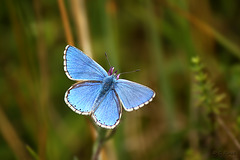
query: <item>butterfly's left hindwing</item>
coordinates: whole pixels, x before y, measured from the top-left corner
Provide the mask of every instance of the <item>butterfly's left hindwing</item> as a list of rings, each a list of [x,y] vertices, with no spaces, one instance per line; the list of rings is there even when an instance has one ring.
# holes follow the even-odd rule
[[[88,115],[92,113],[93,109],[93,105],[101,89],[101,83],[99,82],[93,81],[95,82],[88,81],[84,81],[75,84],[71,87],[67,91],[65,95],[65,101],[71,109],[77,113],[85,115]]]
[[[124,108],[126,111],[130,111],[138,109],[143,106],[149,103],[154,98],[155,94],[155,92],[151,89],[147,87],[140,84],[123,79],[118,79],[114,87],[118,96],[120,99],[122,103]]]
[[[86,55],[81,51],[74,47],[69,45],[67,45],[64,52],[64,68],[65,72],[69,79],[76,80],[84,80],[99,81],[103,80],[104,77],[108,76],[107,72],[97,63]]]

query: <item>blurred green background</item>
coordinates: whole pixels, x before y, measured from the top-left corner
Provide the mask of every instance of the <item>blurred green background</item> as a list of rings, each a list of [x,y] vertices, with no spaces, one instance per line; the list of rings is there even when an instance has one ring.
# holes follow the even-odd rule
[[[71,44],[84,51],[107,70],[109,69],[108,63],[104,55],[106,51],[112,65],[121,72],[130,71],[141,68],[140,72],[123,75],[121,77],[149,86],[156,92],[156,96],[152,102],[137,111],[129,112],[123,111],[123,116],[114,136],[106,142],[100,155],[103,160],[137,159],[170,160],[240,159],[240,63],[240,0],[203,0],[199,1],[189,0],[138,0],[134,1],[120,0],[21,0],[2,0],[0,4],[1,37],[0,72],[0,159],[51,159],[90,159],[96,135],[93,122],[90,117],[77,114],[67,107],[63,99],[65,92],[74,82],[67,78],[63,69],[63,52],[66,45]]]

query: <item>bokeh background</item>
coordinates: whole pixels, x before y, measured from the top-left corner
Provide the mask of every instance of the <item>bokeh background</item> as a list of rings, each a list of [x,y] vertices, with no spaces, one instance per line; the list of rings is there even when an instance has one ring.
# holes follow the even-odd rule
[[[67,44],[73,45],[79,48],[95,60],[108,71],[109,65],[103,53],[107,52],[112,65],[121,72],[130,71],[141,68],[140,72],[122,75],[121,77],[149,86],[156,92],[156,96],[151,103],[137,111],[129,112],[123,111],[123,116],[114,136],[104,144],[100,157],[104,160],[136,159],[171,160],[240,159],[240,63],[240,0],[139,0],[133,1],[121,0],[3,0],[0,3],[0,85],[0,159],[42,159],[72,159],[91,159],[93,145],[96,139],[96,132],[93,121],[87,116],[78,115],[68,108],[63,99],[65,92],[74,82],[67,78],[63,69],[63,51]]]

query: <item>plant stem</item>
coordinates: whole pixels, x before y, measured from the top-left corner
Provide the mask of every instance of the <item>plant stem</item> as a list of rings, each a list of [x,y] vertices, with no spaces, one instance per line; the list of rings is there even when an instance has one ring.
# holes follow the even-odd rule
[[[98,127],[97,130],[97,138],[95,142],[93,147],[92,160],[97,160],[99,159],[99,155],[102,147],[105,142],[113,136],[116,130],[116,129],[111,130],[109,134],[107,135],[108,130],[104,129],[100,127]]]
[[[224,122],[220,117],[217,117],[217,122],[218,120],[219,126],[220,124],[222,128],[223,126],[223,128],[226,133],[230,138],[237,148],[239,151],[240,149],[240,144],[236,137],[234,135],[227,126]]]

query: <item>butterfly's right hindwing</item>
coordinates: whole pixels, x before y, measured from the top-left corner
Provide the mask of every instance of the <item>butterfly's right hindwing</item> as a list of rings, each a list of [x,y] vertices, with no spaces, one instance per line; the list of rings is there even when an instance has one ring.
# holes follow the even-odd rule
[[[86,55],[81,51],[73,46],[67,45],[64,52],[64,68],[65,72],[69,79],[74,80],[82,80],[101,81],[104,77],[108,76],[107,72],[96,62]]]
[[[104,128],[111,129],[115,128],[118,124],[119,124],[122,112],[120,101],[115,91],[116,90],[110,90],[106,95],[105,97],[93,113],[92,116],[92,117],[96,123],[100,126]]]

